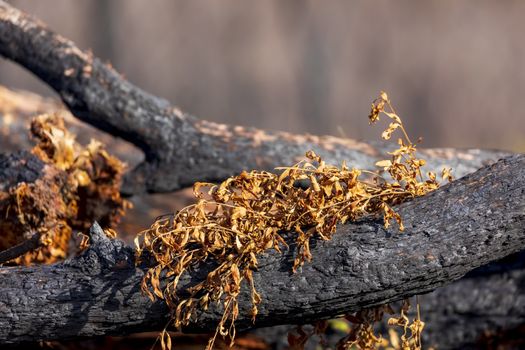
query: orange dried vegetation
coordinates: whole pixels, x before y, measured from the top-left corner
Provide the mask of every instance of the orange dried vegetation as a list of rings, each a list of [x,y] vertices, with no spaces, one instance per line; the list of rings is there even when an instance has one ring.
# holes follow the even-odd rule
[[[419,308],[419,303],[417,303],[417,312],[412,321],[408,316],[410,305],[409,299],[404,299],[401,304],[399,315],[398,316],[391,306],[387,304],[362,310],[353,314],[347,314],[341,319],[330,320],[332,323],[337,322],[348,322],[347,329],[345,329],[346,335],[337,343],[336,350],[348,350],[352,349],[375,350],[385,349],[386,350],[422,350],[421,334],[425,324],[421,319]],[[384,338],[379,334],[376,334],[376,326],[381,323],[385,315],[392,315],[387,319],[388,331],[388,337]]]
[[[28,239],[24,234],[41,233],[41,247],[16,259],[15,264],[51,263],[65,258],[68,254],[73,230],[85,230],[96,220],[106,227],[114,227],[130,204],[120,197],[120,187],[124,164],[106,152],[102,144],[94,140],[85,148],[76,142],[74,135],[68,132],[62,119],[54,115],[43,114],[32,120],[31,133],[37,143],[31,152],[45,163],[40,176],[32,183],[22,182],[0,194],[0,214],[3,218],[1,227],[0,250],[6,249]]]
[[[298,252],[293,267],[294,272],[304,263],[312,259],[309,243],[312,236],[328,240],[336,233],[336,226],[369,214],[383,215],[385,227],[396,221],[400,231],[404,229],[402,219],[392,206],[414,197],[425,194],[439,187],[435,174],[429,173],[429,178],[424,180],[421,169],[425,161],[416,157],[416,146],[409,138],[400,119],[393,109],[386,93],[382,93],[373,103],[369,118],[371,123],[377,122],[381,113],[392,121],[381,137],[388,140],[394,131],[401,130],[403,137],[398,140],[398,149],[390,153],[390,159],[376,163],[391,179],[376,173],[349,167],[344,163],[339,167],[327,164],[312,151],[306,153],[306,159],[290,167],[277,168],[278,173],[263,171],[243,172],[218,184],[196,183],[194,187],[196,202],[174,214],[160,218],[148,229],[141,233],[136,240],[138,258],[146,251],[157,263],[147,271],[142,283],[142,290],[152,299],[164,299],[173,311],[173,320],[176,328],[187,325],[199,309],[206,310],[211,303],[222,303],[224,312],[214,335],[209,341],[207,349],[211,349],[217,336],[229,337],[233,343],[235,336],[235,321],[239,314],[237,298],[244,280],[250,288],[252,305],[251,316],[255,319],[261,298],[256,289],[253,278],[260,254],[270,249],[280,252],[287,247],[282,232],[294,232]],[[209,261],[216,263],[216,267],[202,280],[189,289],[190,297],[180,298],[177,294],[177,285],[180,278],[190,267],[199,265]],[[169,349],[169,334],[163,330],[160,342]],[[161,289],[161,276],[166,276],[167,284]],[[448,177],[449,173],[445,171],[442,176]]]

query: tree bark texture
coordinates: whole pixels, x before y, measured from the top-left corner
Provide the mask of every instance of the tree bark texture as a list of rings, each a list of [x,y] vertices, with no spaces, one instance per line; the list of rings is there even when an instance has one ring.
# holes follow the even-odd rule
[[[515,339],[509,339],[509,335],[520,338],[521,330],[525,321],[525,252],[521,252],[473,270],[461,279],[427,294],[419,296],[422,320],[426,323],[422,336],[424,350],[431,347],[439,349],[495,349],[499,345],[504,344],[503,348],[508,349]],[[290,325],[285,325],[257,329],[252,332],[266,341],[273,350],[288,350],[287,336],[289,331],[294,331],[296,326]],[[325,335],[329,345],[333,348],[345,333],[335,330]],[[316,349],[316,339],[312,339],[305,349]],[[409,313],[410,317],[414,317],[415,309],[413,306]],[[386,316],[383,322],[383,328],[386,328]],[[490,338],[492,347],[487,342]]]
[[[396,207],[406,225],[405,233],[392,228],[385,230],[381,219],[370,217],[340,226],[337,233],[331,241],[312,240],[313,262],[305,264],[295,275],[290,272],[294,255],[294,245],[283,255],[273,252],[260,258],[260,268],[254,275],[255,284],[262,297],[259,314],[254,325],[249,315],[250,299],[246,285],[239,298],[241,311],[237,324],[238,330],[282,324],[305,323],[428,292],[457,280],[473,269],[525,249],[525,155],[514,155],[425,195]],[[0,340],[5,343],[71,338],[157,329],[165,324],[169,312],[161,302],[151,302],[141,294],[139,286],[145,267],[135,267],[133,250],[118,240],[109,240],[97,224],[91,228],[91,246],[84,253],[64,263],[26,268],[8,267],[0,269]],[[213,307],[207,312],[201,313],[187,331],[204,332],[213,330],[221,315],[221,307]],[[194,269],[179,282],[180,294],[206,274],[206,267]],[[473,305],[457,303],[445,296],[436,303],[449,305],[452,313]],[[518,290],[523,289],[519,282],[513,282]],[[479,307],[494,301],[487,299]]]
[[[338,164],[344,160],[350,165],[360,168],[370,168],[389,148],[381,144],[374,146],[352,140],[328,136],[298,135],[282,132],[268,131],[247,127],[225,125],[197,119],[175,107],[167,101],[149,94],[128,82],[110,66],[102,62],[91,53],[81,50],[72,42],[48,29],[45,24],[0,0],[0,55],[18,63],[33,73],[57,92],[75,116],[96,127],[135,144],[145,152],[145,161],[138,166],[127,177],[122,191],[129,194],[145,191],[154,192],[167,192],[190,186],[196,181],[218,181],[244,170],[259,169],[271,170],[277,166],[293,165],[309,150],[313,150],[329,163]],[[457,177],[462,176],[502,157],[502,152],[467,150],[438,149],[423,151],[423,157],[427,159],[429,170],[439,171],[443,166],[453,167]],[[467,166],[463,163],[465,159],[469,161]]]
[[[423,334],[423,339],[427,347],[432,345],[440,349],[479,349],[485,341],[482,337],[495,337],[506,332],[513,332],[525,323],[525,254],[523,251],[499,261],[476,269],[463,278],[456,282],[420,297],[422,316],[426,324]]]

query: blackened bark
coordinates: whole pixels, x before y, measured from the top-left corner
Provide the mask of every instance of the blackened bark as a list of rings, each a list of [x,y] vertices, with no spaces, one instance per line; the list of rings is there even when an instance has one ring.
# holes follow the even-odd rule
[[[419,296],[422,320],[426,323],[422,334],[423,348],[452,349],[496,349],[501,344],[503,349],[519,349],[519,344],[515,346],[516,338],[523,339],[522,331],[525,320],[525,252],[523,251],[474,270],[461,279],[427,294]],[[290,331],[294,332],[296,325],[284,325],[257,329],[251,332],[266,341],[273,350],[288,350],[287,336]],[[327,344],[333,347],[346,334],[332,329],[326,336]],[[316,349],[316,342],[313,338],[305,349]],[[410,318],[415,316],[414,304],[409,313]],[[383,321],[383,332],[386,327],[387,316]],[[399,307],[398,303],[394,303],[392,307]],[[515,337],[509,339],[509,334]],[[412,297],[411,302],[416,302]]]
[[[525,324],[525,251],[506,258],[475,270],[456,282],[420,297],[422,317],[426,324],[423,336],[425,347],[433,346],[442,349],[479,349],[486,341],[485,337],[495,336],[510,332]]]
[[[396,208],[404,220],[407,229],[402,233],[394,229],[385,230],[381,221],[371,217],[341,226],[331,241],[314,240],[311,245],[314,259],[295,274],[290,273],[294,252],[293,246],[283,255],[273,252],[260,258],[260,268],[253,277],[263,300],[254,326],[249,315],[249,294],[246,288],[240,296],[241,313],[237,323],[238,329],[295,323],[305,323],[428,292],[457,280],[471,270],[525,249],[525,154],[509,157],[450,184],[426,196],[415,199]],[[5,343],[69,338],[107,334],[123,334],[139,330],[159,329],[166,321],[168,312],[161,302],[152,303],[140,293],[139,286],[144,270],[134,266],[133,250],[118,240],[108,240],[97,224],[91,230],[92,247],[77,257],[60,264],[27,268],[11,267],[0,269],[0,299],[2,303],[0,317],[0,340]],[[187,330],[204,332],[213,329],[220,317],[220,307],[199,315],[197,321]],[[203,269],[196,269],[182,279],[179,286],[180,294],[198,278],[207,272]]]
[[[4,192],[22,182],[31,183],[41,177],[44,171],[44,162],[37,157],[26,151],[21,151],[8,155],[0,153],[0,192]]]

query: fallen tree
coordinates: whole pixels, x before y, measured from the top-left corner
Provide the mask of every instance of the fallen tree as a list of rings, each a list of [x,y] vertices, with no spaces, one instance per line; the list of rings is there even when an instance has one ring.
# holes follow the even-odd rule
[[[343,160],[357,168],[369,168],[388,148],[383,144],[374,146],[353,140],[328,136],[298,135],[282,132],[268,131],[247,127],[225,125],[198,119],[171,105],[168,101],[150,95],[127,81],[111,67],[65,38],[53,32],[44,23],[0,0],[0,55],[19,63],[53,88],[76,117],[100,129],[131,142],[144,151],[145,161],[126,177],[123,191],[130,194],[146,190],[150,192],[167,192],[190,186],[196,181],[217,181],[245,170],[256,169],[271,170],[278,166],[296,163],[308,150],[312,150],[330,164],[340,164]],[[422,155],[428,162],[428,169],[439,172],[444,165],[454,168],[456,176],[462,176],[500,158],[505,153],[475,150],[438,149],[422,151]]]
[[[311,248],[314,259],[295,274],[290,273],[294,253],[293,244],[286,254],[271,253],[260,259],[260,267],[254,278],[263,299],[254,325],[249,314],[250,297],[247,291],[240,296],[241,313],[237,322],[238,330],[282,324],[307,323],[322,318],[327,318],[430,291],[456,280],[475,268],[525,249],[525,155],[514,155],[458,180],[430,194],[400,205],[397,209],[405,221],[406,231],[385,230],[381,221],[371,217],[341,226],[332,241],[314,241]],[[158,328],[166,322],[168,311],[162,303],[153,303],[140,293],[139,285],[144,273],[143,267],[135,267],[133,250],[118,240],[109,240],[97,224],[91,228],[91,246],[82,254],[61,264],[30,267],[5,267],[0,270],[0,299],[3,303],[0,318],[0,341],[7,343],[126,333]],[[204,332],[212,330],[222,315],[220,309],[213,307],[208,312],[202,313],[187,331]],[[181,296],[199,275],[206,273],[205,268],[193,270],[178,283]]]

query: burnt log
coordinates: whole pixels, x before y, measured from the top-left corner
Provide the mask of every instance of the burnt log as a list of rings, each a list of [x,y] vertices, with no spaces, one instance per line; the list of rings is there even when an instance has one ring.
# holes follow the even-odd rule
[[[295,164],[309,150],[313,150],[329,163],[340,164],[343,160],[357,168],[370,168],[389,148],[383,144],[371,145],[353,140],[328,136],[298,135],[282,132],[261,130],[256,128],[226,125],[198,119],[174,106],[167,101],[149,94],[127,81],[116,71],[89,52],[81,50],[71,41],[53,32],[44,23],[0,0],[0,55],[18,63],[33,73],[57,92],[65,104],[76,117],[98,128],[128,141],[139,147],[145,153],[145,160],[127,176],[122,191],[128,194],[143,192],[168,192],[190,186],[197,181],[217,181],[245,170],[258,169],[271,170],[278,166]],[[427,161],[429,170],[440,171],[443,166],[454,168],[456,176],[462,176],[502,157],[505,153],[476,150],[435,149],[421,152]]]
[[[254,325],[251,320],[249,292],[245,286],[239,298],[241,311],[237,324],[239,330],[283,324],[306,323],[429,292],[458,280],[467,272],[525,249],[525,155],[514,155],[396,208],[406,225],[405,232],[398,232],[395,228],[385,229],[381,220],[372,216],[341,226],[331,241],[312,240],[311,248],[314,259],[293,275],[291,271],[294,255],[294,244],[283,255],[273,252],[259,258],[259,270],[254,273],[255,284],[263,299]],[[140,292],[139,285],[144,273],[144,266],[135,266],[133,249],[125,246],[121,240],[109,240],[98,225],[93,225],[91,232],[91,247],[78,256],[59,264],[29,267],[5,267],[0,270],[0,343],[11,343],[125,333],[158,329],[164,325],[169,314],[162,301],[152,302]],[[200,313],[186,331],[205,332],[213,330],[221,316],[221,307],[212,307],[209,311]],[[205,267],[190,271],[179,283],[180,294],[208,272]],[[446,305],[448,296],[437,301]],[[523,285],[513,293],[523,292]]]

